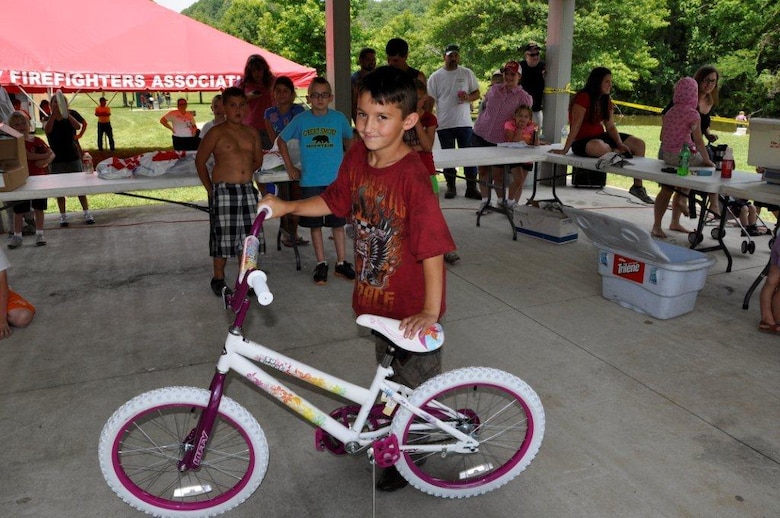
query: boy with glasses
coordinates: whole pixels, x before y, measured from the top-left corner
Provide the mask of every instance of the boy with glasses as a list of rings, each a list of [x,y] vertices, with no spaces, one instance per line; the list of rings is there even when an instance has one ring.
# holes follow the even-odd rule
[[[333,98],[331,86],[324,77],[316,77],[309,86],[307,99],[312,109],[294,117],[278,136],[278,147],[291,180],[300,180],[301,196],[304,199],[320,195],[335,179],[345,151],[350,147],[352,140],[352,129],[346,115],[328,107]],[[351,264],[346,261],[346,244],[345,219],[331,215],[315,217],[300,217],[298,226],[311,228],[311,239],[317,262],[313,276],[314,282],[319,285],[327,284],[328,264],[325,259],[322,227],[331,227],[337,258],[335,273],[351,281],[355,279],[355,273]],[[301,160],[301,170],[292,163],[286,142],[295,138],[300,142]]]

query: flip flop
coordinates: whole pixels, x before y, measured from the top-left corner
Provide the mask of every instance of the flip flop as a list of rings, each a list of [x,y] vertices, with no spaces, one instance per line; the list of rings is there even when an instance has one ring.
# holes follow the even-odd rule
[[[305,246],[309,244],[309,241],[308,241],[301,237],[298,237],[296,241],[296,245],[299,246]],[[282,243],[285,247],[292,247],[293,245],[292,241],[289,239],[284,239],[283,238]]]
[[[773,324],[769,324],[763,321],[759,323],[758,331],[771,334],[780,334],[780,324],[775,323]]]

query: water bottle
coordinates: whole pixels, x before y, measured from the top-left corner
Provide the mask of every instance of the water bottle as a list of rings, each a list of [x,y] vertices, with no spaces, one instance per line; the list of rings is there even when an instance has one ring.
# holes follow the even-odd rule
[[[689,162],[691,154],[689,146],[687,144],[683,144],[683,145],[678,156],[679,158],[679,164],[677,168],[677,174],[680,176],[687,176],[689,173]]]
[[[562,143],[565,145],[566,142],[569,134],[569,130],[568,125],[564,125],[561,131],[561,135]]]
[[[94,170],[94,166],[92,156],[87,152],[85,152],[82,157],[83,169],[85,174],[92,174]]]

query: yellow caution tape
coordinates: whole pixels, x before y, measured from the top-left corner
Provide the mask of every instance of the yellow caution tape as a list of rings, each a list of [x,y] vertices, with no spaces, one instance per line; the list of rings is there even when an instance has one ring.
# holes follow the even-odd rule
[[[617,105],[633,108],[659,114],[663,112],[662,108],[645,105],[623,101],[613,100],[613,103]],[[577,94],[571,88],[569,84],[564,88],[557,88],[547,87],[543,90],[545,94]],[[736,121],[736,119],[717,116],[712,116],[711,120],[715,122],[736,124],[748,126],[750,122],[744,121]]]

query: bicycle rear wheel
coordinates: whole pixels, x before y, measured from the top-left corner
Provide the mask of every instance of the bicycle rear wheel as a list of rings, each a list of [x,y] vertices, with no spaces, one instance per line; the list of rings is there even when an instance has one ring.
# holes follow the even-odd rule
[[[262,428],[246,410],[233,400],[223,396],[213,430],[203,454],[200,469],[180,472],[177,465],[185,450],[185,439],[195,427],[210,398],[210,391],[189,387],[169,387],[141,394],[119,408],[104,426],[99,445],[99,461],[105,479],[110,487],[129,505],[155,516],[197,517],[220,514],[240,504],[254,492],[263,480],[268,464],[268,445]]]
[[[500,487],[513,479],[528,466],[539,450],[544,433],[545,421],[544,411],[539,397],[525,382],[510,374],[496,369],[473,367],[446,372],[426,382],[412,393],[410,402],[480,441],[478,451],[473,453],[403,451],[395,466],[403,477],[420,490],[435,496],[450,498],[461,498],[479,495]],[[393,419],[391,432],[395,434],[401,448],[428,445],[446,446],[455,443],[454,438],[402,408]]]

